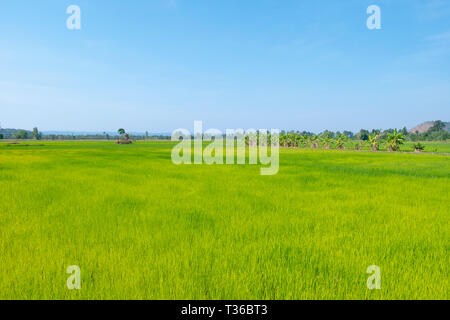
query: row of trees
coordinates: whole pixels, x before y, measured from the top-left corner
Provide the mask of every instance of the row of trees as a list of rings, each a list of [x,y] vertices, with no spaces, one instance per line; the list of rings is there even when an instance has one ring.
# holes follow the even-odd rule
[[[450,132],[445,129],[447,125],[442,121],[438,120],[434,122],[433,126],[426,131],[427,132],[420,133],[417,131],[413,133],[408,131],[406,127],[402,128],[401,130],[393,129],[382,130],[380,129],[372,129],[371,131],[366,129],[362,129],[358,132],[354,133],[350,131],[344,131],[341,133],[340,131],[334,132],[326,130],[319,135],[325,136],[330,138],[334,138],[341,137],[343,134],[349,140],[356,140],[369,141],[371,135],[379,135],[383,138],[387,137],[388,134],[392,134],[395,130],[400,133],[402,133],[405,139],[411,141],[444,141],[450,139]],[[304,132],[294,131],[282,131],[282,134],[291,134],[297,135],[299,134],[311,136],[315,134],[314,133],[303,131]]]
[[[115,140],[124,138],[124,135],[120,134],[121,133],[111,135],[105,132],[102,134],[44,134],[37,129],[39,128],[35,128],[31,131],[11,129],[1,129],[0,135],[0,139],[14,139],[23,140],[27,139],[42,140]],[[147,131],[144,135],[132,135],[127,133],[128,139],[137,140],[149,140],[153,139],[162,140],[166,140],[170,139],[170,136],[162,135],[151,135],[151,137]]]
[[[6,131],[6,137],[4,133],[0,133],[0,139],[3,139],[7,137],[13,139],[31,139],[40,140],[42,137],[41,133],[39,132],[37,128],[34,128],[32,132],[31,132],[24,130],[10,130]]]
[[[298,148],[304,147],[329,149],[334,148],[343,150],[348,146],[349,136],[348,134],[342,133],[335,134],[327,131],[319,135],[309,133],[289,132],[281,131],[279,138],[279,142],[280,146]],[[400,149],[400,145],[404,143],[406,139],[405,133],[393,128],[392,132],[383,132],[375,131],[368,134],[367,139],[361,139],[361,135],[356,139],[353,147],[357,150],[361,150],[366,145],[373,151],[378,151],[382,146],[391,151],[397,151]]]
[[[334,147],[340,149],[344,148],[349,139],[355,141],[355,148],[361,148],[365,145],[369,145],[370,149],[374,150],[378,150],[381,145],[386,145],[387,149],[397,150],[397,143],[392,141],[398,141],[401,133],[401,140],[419,141],[442,140],[446,140],[450,139],[450,134],[446,129],[446,124],[438,119],[428,131],[421,133],[417,132],[413,133],[409,133],[406,127],[398,131],[397,129],[388,129],[383,131],[379,129],[368,130],[362,129],[356,134],[350,131],[334,132],[326,130],[318,135],[310,132],[288,131],[281,131],[279,145],[286,147],[297,147],[309,145],[310,147],[317,148],[321,146],[327,149]],[[171,136],[164,135],[152,136],[150,137],[148,132],[143,135],[132,135],[127,133],[122,128],[118,130],[118,135],[111,135],[105,132],[98,134],[58,135],[52,134],[43,135],[36,127],[31,132],[26,130],[2,129],[0,133],[0,138],[47,140],[81,140],[86,139],[99,140],[103,139],[108,140],[114,140],[118,139],[127,140],[147,140],[151,139],[168,140]]]

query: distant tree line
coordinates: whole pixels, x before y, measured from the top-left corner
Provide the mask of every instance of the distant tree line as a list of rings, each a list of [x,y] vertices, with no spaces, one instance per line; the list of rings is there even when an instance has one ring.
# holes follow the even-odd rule
[[[355,141],[357,143],[353,143],[353,147],[357,150],[362,150],[364,146],[368,146],[371,151],[378,151],[383,144],[389,151],[399,151],[401,145],[406,140],[406,136],[403,132],[396,129],[391,130],[386,130],[382,132],[379,130],[372,130],[371,133],[366,130],[362,130],[358,133],[356,135],[350,132],[342,133],[338,132],[334,133],[329,131],[325,131],[318,135],[313,133],[306,132],[302,133],[292,131],[288,132],[282,131],[279,137],[279,145],[283,147],[304,148],[311,148],[315,149],[319,148],[328,149],[334,148],[342,150],[349,146],[347,143],[350,139]]]
[[[416,132],[410,133],[405,126],[402,130],[391,129],[384,130],[378,129],[371,130],[363,129],[356,133],[351,131],[335,132],[326,130],[318,134],[306,131],[281,131],[280,138],[280,144],[283,145],[282,141],[288,144],[294,144],[300,140],[300,137],[316,137],[317,143],[321,142],[327,144],[326,139],[335,140],[340,145],[340,140],[354,140],[363,143],[370,142],[371,138],[375,136],[380,140],[385,140],[389,135],[395,132],[403,134],[405,140],[412,141],[441,141],[450,139],[450,132],[446,129],[446,125],[443,121],[437,120],[427,131],[422,133]],[[40,132],[37,127],[31,131],[14,129],[0,129],[0,139],[24,139],[47,140],[116,140],[120,139],[139,140],[170,140],[172,136],[166,135],[150,135],[147,131],[144,135],[139,135],[128,133],[123,129],[118,130],[117,134],[110,135],[109,133],[103,132],[103,134],[44,134]]]
[[[42,139],[47,140],[108,140],[117,140],[123,138],[122,136],[117,134],[113,135],[108,134],[86,134],[82,135],[78,134],[68,135],[60,135],[62,134],[56,135],[54,134],[42,135]],[[150,140],[170,140],[170,136],[162,135],[137,135],[129,134],[128,137],[131,140],[141,141]]]
[[[378,129],[367,130],[362,128],[359,132],[355,133],[351,131],[335,132],[326,130],[318,134],[318,135],[314,133],[305,131],[281,131],[281,135],[305,135],[310,137],[315,135],[330,138],[335,138],[345,136],[349,140],[354,140],[369,141],[371,135],[378,135],[380,139],[385,139],[388,135],[393,133],[396,130],[404,135],[406,141],[442,141],[450,139],[450,132],[446,128],[444,121],[436,120],[432,127],[425,132],[421,133],[417,132],[413,133],[409,132],[405,126],[402,130],[392,129],[388,129],[384,130]]]
[[[408,139],[412,141],[438,141],[446,140],[450,139],[450,132],[445,129],[447,125],[442,121],[439,120],[435,121],[432,127],[425,132],[421,133],[417,131],[408,135]]]
[[[111,134],[104,132],[101,134],[44,134],[37,129],[39,128],[35,128],[31,131],[16,129],[0,129],[0,139],[16,139],[53,140],[115,140],[119,139],[123,137],[120,133],[111,135]],[[134,140],[169,140],[171,136],[165,135],[150,135],[147,131],[144,135],[129,134],[127,133],[129,139]]]
[[[24,130],[12,129],[0,129],[0,139],[31,139],[32,137],[32,132]]]

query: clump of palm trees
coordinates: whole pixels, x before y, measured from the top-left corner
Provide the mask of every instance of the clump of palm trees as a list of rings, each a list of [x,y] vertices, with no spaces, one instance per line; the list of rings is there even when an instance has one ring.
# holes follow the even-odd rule
[[[325,132],[319,135],[313,134],[304,134],[292,132],[286,132],[282,131],[279,137],[279,144],[281,147],[292,148],[310,148],[315,149],[319,148],[328,149],[335,149],[344,150],[349,146],[348,141],[348,136],[345,134],[334,134],[330,132]],[[406,136],[401,132],[396,129],[389,133],[382,134],[378,132],[374,132],[368,136],[368,140],[357,140],[354,145],[354,149],[361,150],[366,146],[372,151],[378,151],[383,147],[390,151],[399,151],[401,145],[405,142]]]

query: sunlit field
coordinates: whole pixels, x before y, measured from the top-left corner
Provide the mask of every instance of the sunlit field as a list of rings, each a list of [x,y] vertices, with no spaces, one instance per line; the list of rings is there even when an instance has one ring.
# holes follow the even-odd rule
[[[400,152],[414,152],[414,145],[420,143],[425,147],[422,153],[448,153],[450,156],[450,141],[422,141],[416,142],[410,141],[406,141],[404,144],[400,145]],[[358,143],[355,141],[350,141],[346,143],[346,148],[349,150],[354,150],[354,146]],[[370,147],[365,143],[362,148],[363,151],[370,151]],[[381,145],[380,150],[381,152],[388,151],[385,145]]]
[[[450,141],[445,142],[439,141],[428,141],[424,142],[419,142],[425,146],[424,152],[439,153],[449,153],[450,155]],[[403,151],[410,151],[414,150],[414,145],[418,142],[406,142],[405,144],[400,146],[400,150]]]
[[[174,165],[171,160],[172,142],[140,142],[130,145],[117,145],[112,142],[54,142],[40,141],[9,145],[0,141],[0,299],[448,299],[449,276],[450,157],[446,155],[402,153],[297,149],[280,149],[280,169],[276,176],[261,176],[259,165]],[[77,264],[81,269],[81,290],[68,290],[66,268]],[[368,290],[366,270],[372,264],[381,268],[381,290]],[[434,144],[424,151],[444,153],[450,152],[449,143]]]

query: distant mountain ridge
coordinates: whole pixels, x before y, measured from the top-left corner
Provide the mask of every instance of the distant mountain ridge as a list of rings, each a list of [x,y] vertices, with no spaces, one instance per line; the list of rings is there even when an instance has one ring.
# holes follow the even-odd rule
[[[417,131],[421,134],[428,131],[433,125],[434,125],[435,121],[429,121],[425,122],[416,126],[409,130],[410,133],[416,133]],[[450,132],[450,122],[444,122],[445,126],[446,125],[444,129]]]

